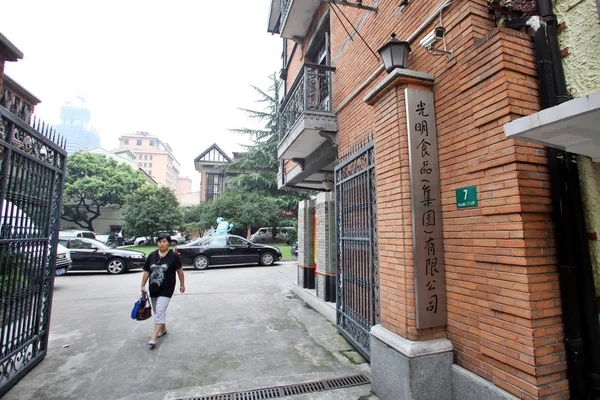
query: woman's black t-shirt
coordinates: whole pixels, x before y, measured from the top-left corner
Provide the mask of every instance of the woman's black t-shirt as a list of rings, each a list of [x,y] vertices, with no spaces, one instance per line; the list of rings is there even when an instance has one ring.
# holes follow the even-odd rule
[[[180,268],[182,268],[182,264],[178,254],[171,250],[163,257],[161,258],[157,250],[149,254],[147,258],[143,269],[149,272],[149,287],[150,297],[172,297],[175,288],[176,280],[176,271]]]

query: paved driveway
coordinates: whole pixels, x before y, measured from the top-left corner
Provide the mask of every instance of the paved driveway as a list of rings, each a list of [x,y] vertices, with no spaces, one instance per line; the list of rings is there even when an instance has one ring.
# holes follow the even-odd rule
[[[43,362],[17,384],[4,398],[8,400],[19,399],[172,399],[290,384],[363,373],[370,377],[369,366],[337,332],[332,324],[293,295],[291,284],[296,275],[295,263],[281,263],[272,267],[235,267],[213,268],[206,271],[185,270],[187,292],[173,296],[168,314],[168,335],[161,339],[153,351],[147,344],[152,328],[152,320],[140,322],[129,319],[129,313],[138,295],[142,273],[138,271],[111,277],[105,273],[71,273],[56,279],[48,354]],[[293,397],[299,399],[355,399],[369,397],[370,385],[354,388]]]

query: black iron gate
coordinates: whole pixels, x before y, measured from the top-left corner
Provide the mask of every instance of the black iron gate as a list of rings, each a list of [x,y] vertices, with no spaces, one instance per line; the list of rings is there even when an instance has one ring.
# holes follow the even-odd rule
[[[341,162],[335,169],[335,186],[337,257],[337,325],[339,331],[368,359],[370,358],[370,328],[379,321],[379,263],[377,229],[377,201],[375,179],[375,157],[374,142],[370,142]]]
[[[47,350],[59,221],[61,212],[64,173],[67,154],[63,148],[65,144],[51,129],[39,123],[30,125],[0,105],[0,319],[0,397],[45,357]]]

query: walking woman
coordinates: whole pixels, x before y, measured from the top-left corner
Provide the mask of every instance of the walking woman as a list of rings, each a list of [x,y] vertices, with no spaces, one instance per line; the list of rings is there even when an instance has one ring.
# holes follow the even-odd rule
[[[142,278],[141,287],[142,292],[147,292],[146,284],[149,280],[149,290],[151,302],[154,310],[154,330],[148,345],[154,347],[158,338],[167,334],[166,319],[166,314],[169,303],[175,289],[176,283],[176,272],[179,278],[180,288],[180,294],[185,292],[184,274],[181,261],[178,254],[168,248],[172,239],[167,233],[160,233],[157,242],[158,249],[149,254],[147,258],[143,269],[144,273]]]

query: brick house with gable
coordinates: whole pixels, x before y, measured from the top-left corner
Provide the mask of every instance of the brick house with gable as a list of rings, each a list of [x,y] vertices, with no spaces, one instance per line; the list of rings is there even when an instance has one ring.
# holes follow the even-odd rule
[[[324,302],[336,301],[332,308],[337,329],[371,362],[373,391],[380,399],[457,399],[506,398],[541,399],[594,398],[599,395],[598,311],[594,283],[599,284],[597,263],[565,256],[571,250],[586,254],[588,245],[582,221],[597,218],[564,211],[581,209],[576,167],[556,163],[573,153],[596,157],[533,135],[545,130],[531,121],[511,130],[511,122],[525,117],[542,118],[540,110],[569,103],[571,96],[561,89],[562,65],[556,31],[558,24],[550,1],[377,1],[362,2],[295,0],[272,0],[267,31],[283,37],[283,67],[279,76],[285,81],[280,124],[280,187],[324,190],[316,199],[299,204],[298,287],[316,290],[316,296]],[[576,136],[600,120],[597,99],[598,72],[590,72],[584,116],[560,110],[562,128],[570,120]],[[375,50],[387,43],[392,32],[411,47],[407,66],[386,72]],[[571,12],[590,22],[590,50],[598,37],[597,11],[591,4],[558,4],[563,21]],[[565,237],[582,237],[566,250],[559,241]],[[558,195],[566,182],[568,176],[570,204]],[[584,25],[580,22],[562,28],[570,36]],[[432,40],[435,27],[445,28],[444,39]],[[589,55],[584,59],[595,66],[586,70],[600,71],[597,59]],[[547,149],[548,144],[559,149],[559,154]],[[557,222],[573,218],[571,226]]]

